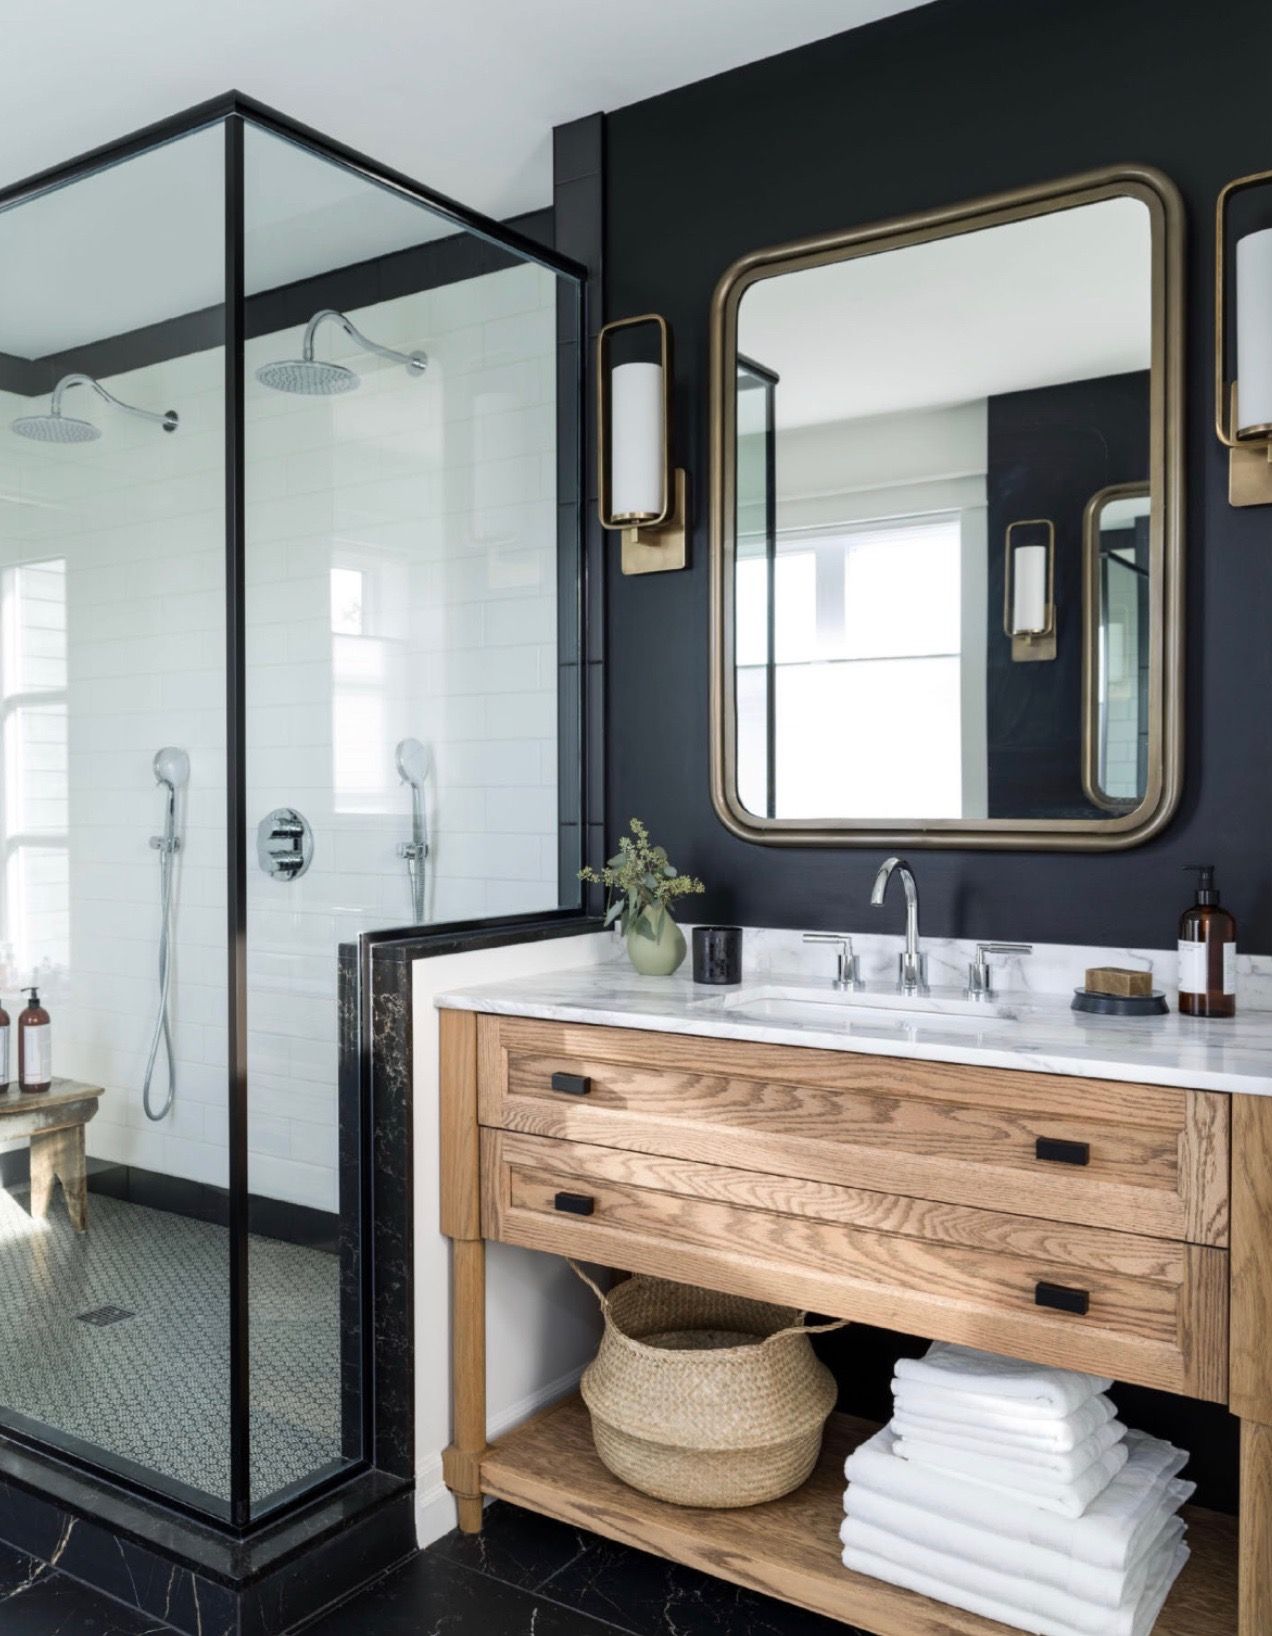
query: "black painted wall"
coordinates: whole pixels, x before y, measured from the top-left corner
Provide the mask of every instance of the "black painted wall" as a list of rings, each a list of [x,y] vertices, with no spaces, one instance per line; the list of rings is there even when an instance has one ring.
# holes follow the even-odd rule
[[[994,818],[1105,817],[1083,794],[1081,766],[1083,523],[1086,504],[1097,491],[1116,483],[1147,482],[1149,470],[1149,374],[1133,372],[990,397],[987,406],[987,752],[989,815]],[[1015,662],[1003,628],[1006,529],[1013,521],[1049,518],[1055,525],[1056,656],[1050,661]],[[1040,531],[1017,531],[1016,543],[1036,543]]]
[[[867,906],[878,851],[759,847],[730,837],[713,813],[708,789],[707,354],[709,299],[718,276],[744,250],[1118,162],[1151,162],[1182,189],[1188,211],[1186,464],[1189,571],[1186,794],[1174,824],[1153,844],[1127,852],[1098,855],[924,851],[916,855],[925,934],[1166,946],[1188,895],[1181,865],[1214,858],[1245,949],[1272,951],[1272,709],[1272,508],[1235,512],[1226,503],[1226,462],[1211,430],[1211,227],[1216,191],[1230,177],[1272,165],[1266,96],[1272,13],[1261,0],[1078,0],[1022,6],[1018,0],[940,0],[928,6],[613,113],[607,123],[607,316],[662,310],[676,334],[679,457],[689,470],[695,519],[690,572],[622,579],[611,544],[608,631],[608,809],[614,829],[634,812],[646,818],[678,864],[705,877],[712,891],[694,914],[761,925],[898,930],[898,921]]]

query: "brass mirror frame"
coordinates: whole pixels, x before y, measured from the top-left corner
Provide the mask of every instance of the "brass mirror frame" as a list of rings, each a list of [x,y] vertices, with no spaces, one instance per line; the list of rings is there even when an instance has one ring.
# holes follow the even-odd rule
[[[1099,747],[1100,735],[1098,676],[1102,602],[1100,563],[1100,518],[1105,507],[1118,499],[1151,498],[1150,485],[1142,481],[1105,486],[1093,495],[1084,509],[1082,534],[1083,640],[1082,671],[1082,782],[1085,796],[1095,806],[1116,813],[1133,812],[1138,805],[1109,795],[1100,784]]]
[[[1180,803],[1183,770],[1184,536],[1183,390],[1184,214],[1181,196],[1169,178],[1151,166],[1117,165],[1030,187],[755,251],[730,265],[712,296],[710,332],[710,681],[711,795],[716,814],[733,834],[766,845],[1084,851],[1125,849],[1144,843],[1165,828]],[[1150,488],[1154,499],[1150,528],[1150,704],[1149,769],[1145,798],[1130,812],[1096,819],[1020,819],[862,820],[850,818],[772,819],[750,813],[738,799],[733,590],[735,553],[737,317],[744,292],[762,279],[1120,197],[1138,198],[1149,210],[1151,231]]]

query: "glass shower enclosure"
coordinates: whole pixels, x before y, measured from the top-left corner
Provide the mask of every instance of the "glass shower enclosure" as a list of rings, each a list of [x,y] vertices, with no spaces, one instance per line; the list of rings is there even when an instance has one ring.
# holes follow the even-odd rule
[[[371,1277],[366,1097],[340,1060],[340,972],[361,969],[349,949],[373,931],[577,909],[581,798],[579,627],[581,270],[539,242],[486,220],[236,95],[0,194],[0,1002],[16,1022],[31,987],[51,1014],[52,1090],[24,1090],[14,1058],[0,1108],[0,1430],[239,1531],[369,1463],[366,1312]],[[59,1109],[84,1109],[65,1130],[51,1202],[40,1176]],[[81,1151],[87,1179],[81,1230],[75,1216]]]

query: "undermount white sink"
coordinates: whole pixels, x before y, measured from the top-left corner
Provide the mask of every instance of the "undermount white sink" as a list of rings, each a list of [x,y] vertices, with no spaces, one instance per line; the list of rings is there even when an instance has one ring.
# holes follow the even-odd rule
[[[776,982],[747,985],[725,996],[719,1004],[723,1010],[742,1012],[779,1021],[833,1026],[843,1024],[975,1027],[1000,1026],[1016,1021],[1016,1011],[996,1000],[970,1000],[954,989],[909,995],[883,989],[837,990],[829,984]]]

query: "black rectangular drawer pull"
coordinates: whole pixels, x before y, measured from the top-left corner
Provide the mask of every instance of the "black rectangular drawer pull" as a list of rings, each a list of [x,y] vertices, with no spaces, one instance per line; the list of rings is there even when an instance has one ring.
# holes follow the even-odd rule
[[[563,1072],[554,1072],[551,1077],[551,1086],[554,1091],[577,1095],[587,1095],[590,1091],[590,1080],[586,1077]]]
[[[1089,1310],[1089,1291],[1040,1282],[1035,1287],[1035,1305],[1086,1316]]]
[[[1090,1149],[1088,1143],[1041,1137],[1037,1137],[1035,1145],[1035,1157],[1039,1160],[1078,1166],[1087,1166],[1090,1161]]]
[[[554,1201],[554,1208],[559,1211],[588,1217],[594,1213],[595,1201],[591,1196],[566,1192],[557,1192]]]

